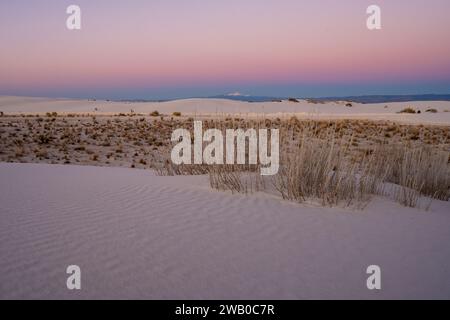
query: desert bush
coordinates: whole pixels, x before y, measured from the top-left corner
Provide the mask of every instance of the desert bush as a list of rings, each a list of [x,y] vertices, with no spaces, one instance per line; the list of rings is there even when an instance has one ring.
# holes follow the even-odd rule
[[[407,108],[406,108],[398,112],[399,113],[405,113],[412,114],[416,114],[416,113],[415,109],[414,109],[410,107],[409,107]]]
[[[155,117],[159,116],[161,114],[157,111],[154,111],[150,113],[150,116]]]
[[[173,114],[172,115],[176,117],[180,117],[181,116],[181,112],[173,112]]]
[[[38,136],[38,143],[42,145],[49,144],[52,140],[53,138],[46,134],[42,134]]]
[[[295,98],[289,98],[288,101],[290,102],[299,103],[299,100]]]
[[[437,109],[431,108],[429,109],[427,109],[426,112],[431,113],[437,113],[438,112]]]

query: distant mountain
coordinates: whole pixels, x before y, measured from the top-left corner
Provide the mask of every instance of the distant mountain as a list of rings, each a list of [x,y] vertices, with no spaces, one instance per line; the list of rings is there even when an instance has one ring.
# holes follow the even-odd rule
[[[298,98],[301,99],[319,102],[336,101],[348,101],[367,104],[368,103],[383,103],[398,102],[421,101],[450,101],[450,94],[421,94],[419,95],[374,95],[352,96],[331,97],[309,98]],[[259,96],[244,95],[237,92],[234,93],[204,97],[193,97],[191,98],[206,99],[224,99],[248,102],[267,102],[287,100],[291,97],[281,97]],[[175,99],[157,100],[135,99],[129,100],[117,100],[123,102],[137,103],[140,102],[162,102],[174,100]]]
[[[225,99],[238,101],[253,102],[264,102],[279,101],[287,99],[285,98],[273,97],[261,96],[257,96],[243,95],[235,93],[232,94],[220,95],[218,95],[209,97],[207,98],[218,99]]]
[[[319,101],[334,101],[338,100],[343,101],[350,101],[358,103],[380,103],[399,102],[422,101],[450,101],[450,94],[422,94],[420,95],[372,95],[356,96],[336,97],[314,98],[310,100]]]
[[[358,103],[382,103],[397,102],[420,101],[450,101],[450,94],[423,94],[419,95],[374,95],[354,96],[332,97],[310,98],[300,98],[302,99],[320,102],[333,101],[350,101]],[[287,97],[279,97],[257,96],[230,94],[225,95],[219,95],[208,98],[225,99],[252,102],[267,102],[285,100],[290,99]]]

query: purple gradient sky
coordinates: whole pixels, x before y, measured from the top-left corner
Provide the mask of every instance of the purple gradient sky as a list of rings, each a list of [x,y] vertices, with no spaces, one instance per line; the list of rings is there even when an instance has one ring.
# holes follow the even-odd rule
[[[307,0],[132,0],[128,1],[108,0],[34,0],[0,0],[0,94],[22,95],[112,98],[150,98],[157,99],[211,95],[237,91],[254,95],[279,96],[314,96],[421,93],[450,93],[450,1],[446,0]],[[78,4],[82,10],[82,31],[68,31],[65,26],[66,16],[65,9],[69,4]],[[366,27],[366,7],[371,4],[378,4],[382,9],[383,30],[370,32]]]

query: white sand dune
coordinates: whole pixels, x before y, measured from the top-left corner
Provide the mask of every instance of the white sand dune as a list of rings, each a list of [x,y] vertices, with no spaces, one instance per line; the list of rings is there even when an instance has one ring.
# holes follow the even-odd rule
[[[429,212],[406,208],[382,198],[374,200],[364,211],[311,207],[294,204],[261,195],[243,196],[217,192],[209,189],[206,177],[157,177],[151,171],[111,168],[26,164],[0,164],[0,299],[21,298],[82,298],[261,299],[334,298],[450,298],[450,207],[448,202],[435,202]],[[382,290],[376,292],[366,289],[366,267],[374,263],[382,268]],[[82,291],[66,290],[66,267],[73,264],[80,265],[82,272]]]
[[[303,100],[297,103],[287,101],[256,103],[218,99],[187,99],[164,102],[144,102],[140,103],[82,100],[37,98],[0,96],[0,111],[7,113],[28,113],[36,114],[49,112],[68,113],[92,113],[105,114],[134,112],[147,114],[155,110],[167,114],[178,112],[188,115],[196,115],[239,114],[243,116],[255,116],[263,114],[284,117],[289,117],[294,114],[300,117],[326,119],[337,119],[346,118],[380,120],[392,120],[409,123],[450,124],[450,101],[404,102],[399,103],[365,104],[353,103],[353,107],[346,107],[344,102],[332,102],[321,104],[316,104]],[[397,114],[406,107],[411,107],[422,112],[421,114]],[[431,108],[436,109],[439,113],[428,113],[424,111]]]

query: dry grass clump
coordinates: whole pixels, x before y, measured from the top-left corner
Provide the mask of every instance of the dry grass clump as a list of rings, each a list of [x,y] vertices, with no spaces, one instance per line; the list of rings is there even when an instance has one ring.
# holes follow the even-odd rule
[[[347,155],[349,141],[337,141],[333,137],[329,140],[322,140],[308,136],[304,136],[299,144],[292,150],[285,150],[282,155],[280,171],[272,180],[276,189],[284,199],[300,202],[311,200],[318,200],[324,205],[332,206],[342,204],[348,206],[354,204],[365,204],[370,199],[370,195],[380,193],[382,189],[382,183],[387,174],[387,169],[384,165],[381,150],[369,152],[363,156],[363,162],[353,162]]]
[[[337,204],[343,200],[350,204],[355,193],[356,183],[353,172],[353,168],[346,168],[349,170],[344,171],[341,163],[343,155],[340,149],[336,146],[335,141],[316,140],[311,140],[303,139],[296,149],[288,153],[284,153],[280,161],[282,165],[279,172],[273,179],[275,188],[281,195],[284,199],[302,202],[312,198],[321,200],[324,205],[333,204]]]
[[[397,198],[402,204],[414,207],[421,194],[438,200],[448,201],[450,197],[450,174],[448,162],[449,156],[449,152],[440,150],[434,150],[428,146],[417,147],[412,149],[404,146],[390,150],[391,160],[390,158],[391,171],[386,180],[402,187],[401,191]]]
[[[277,175],[270,178],[269,184],[285,199],[299,202],[318,201],[323,205],[331,206],[342,205],[365,205],[373,195],[388,195],[405,206],[416,207],[422,195],[448,202],[450,195],[450,181],[449,152],[440,148],[420,143],[413,146],[409,143],[389,145],[385,139],[361,152],[355,149],[354,135],[342,135],[341,131],[349,124],[343,123],[334,123],[328,124],[315,122],[299,123],[294,119],[290,119],[290,125],[282,127],[281,140],[280,169]],[[249,185],[258,185],[258,191],[268,185],[260,175],[244,175],[242,171],[233,166],[218,166],[209,171],[211,186],[217,189],[246,193],[250,190]],[[261,180],[249,182],[249,178]],[[387,128],[392,132],[398,129]],[[386,192],[389,183],[389,192]]]
[[[225,191],[229,190],[233,193],[242,193],[246,194],[261,191],[265,189],[265,182],[263,178],[259,173],[260,168],[256,165],[226,165],[220,166],[214,165],[209,168],[209,174],[210,186],[215,189]]]

